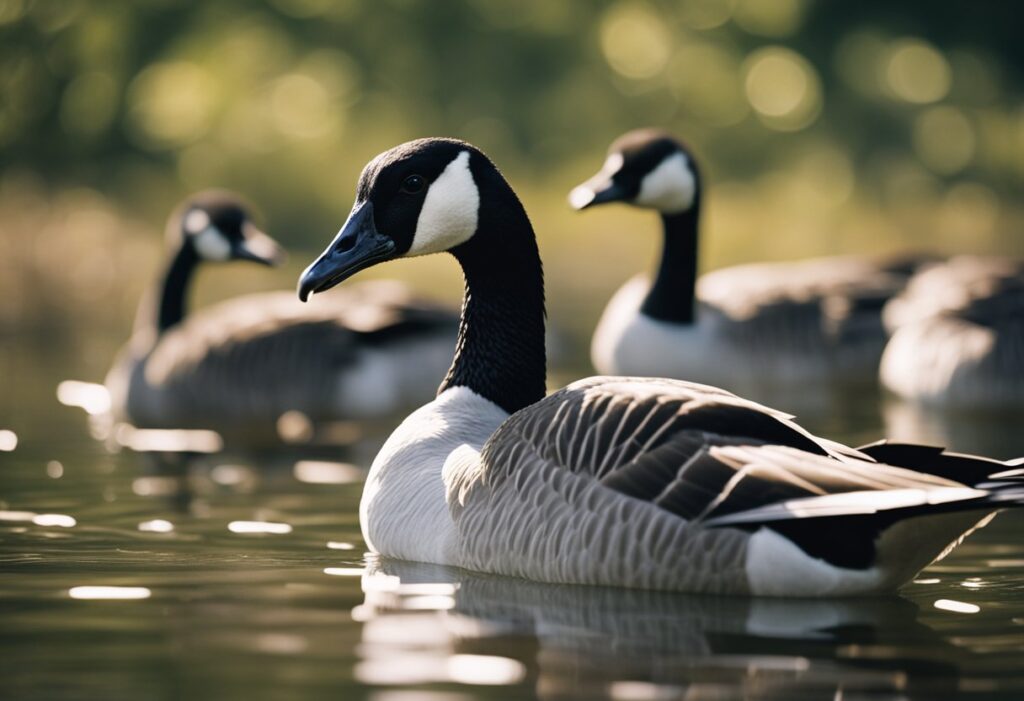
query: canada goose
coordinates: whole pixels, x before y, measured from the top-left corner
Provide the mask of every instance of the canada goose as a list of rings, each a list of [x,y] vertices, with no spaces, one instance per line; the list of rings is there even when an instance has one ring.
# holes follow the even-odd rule
[[[380,555],[556,583],[600,584],[641,588],[799,596],[854,594],[896,589],[997,509],[1022,497],[1013,482],[985,482],[989,474],[1008,470],[1008,464],[910,446],[871,446],[877,454],[898,457],[904,465],[970,478],[972,486],[940,476],[875,462],[871,455],[811,436],[781,413],[709,386],[667,379],[604,377],[583,378],[545,398],[544,295],[541,262],[532,226],[517,196],[488,158],[467,142],[436,138],[409,142],[378,155],[362,171],[353,210],[336,238],[299,278],[298,295],[304,300],[373,265],[402,257],[451,252],[464,271],[466,290],[455,357],[436,399],[410,415],[391,435],[372,464],[359,509],[363,534],[369,547]]]
[[[429,399],[436,391],[436,377],[448,365],[456,336],[457,318],[453,313],[414,300],[401,284],[383,281],[353,286],[336,303],[311,307],[297,303],[293,294],[284,291],[240,296],[186,316],[186,297],[191,276],[202,261],[251,260],[269,265],[280,261],[284,252],[267,236],[255,228],[236,196],[220,192],[205,192],[191,198],[172,215],[167,229],[173,254],[155,295],[142,301],[131,341],[120,353],[106,379],[114,416],[142,428],[212,428],[246,440],[276,436],[274,426],[283,413],[299,410],[311,421],[380,417],[411,408]]]
[[[897,395],[926,404],[970,408],[1024,406],[1024,262],[1009,259],[960,256],[927,267],[912,277],[905,291],[885,305],[884,319],[893,334],[883,353],[880,370],[882,384]]]
[[[602,170],[569,193],[570,204],[578,210],[609,202],[623,202],[660,212],[663,225],[663,251],[653,282],[643,274],[628,281],[610,300],[593,335],[591,354],[594,367],[601,373],[668,377],[700,381],[755,392],[765,386],[824,379],[874,381],[886,336],[881,320],[882,305],[903,286],[911,258],[881,262],[855,256],[822,258],[786,263],[747,264],[714,271],[697,279],[698,224],[702,198],[700,173],[692,153],[668,134],[648,129],[629,132],[613,142]]]

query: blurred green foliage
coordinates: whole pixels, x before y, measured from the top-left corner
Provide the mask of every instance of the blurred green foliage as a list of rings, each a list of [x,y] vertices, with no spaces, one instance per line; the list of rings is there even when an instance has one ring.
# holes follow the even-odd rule
[[[401,141],[428,134],[467,138],[491,154],[523,197],[541,235],[556,307],[586,310],[569,324],[589,325],[613,287],[649,261],[654,236],[622,237],[623,229],[653,226],[625,211],[572,215],[563,204],[567,189],[597,168],[611,139],[630,128],[657,124],[682,136],[701,156],[709,187],[703,267],[744,260],[911,247],[1022,254],[1020,188],[1024,178],[1023,48],[1016,2],[829,2],[825,0],[223,0],[217,2],[84,0],[0,0],[0,250],[8,273],[1,318],[25,317],[11,310],[31,277],[69,276],[51,252],[70,245],[82,248],[78,277],[93,282],[54,288],[54,310],[79,287],[125,276],[113,287],[121,306],[130,306],[153,270],[140,251],[156,256],[155,232],[173,204],[190,191],[215,185],[237,189],[259,206],[271,231],[299,253],[290,274],[331,237],[350,205],[355,178],[369,157]],[[113,262],[91,261],[99,243]],[[584,256],[590,275],[578,274]]]

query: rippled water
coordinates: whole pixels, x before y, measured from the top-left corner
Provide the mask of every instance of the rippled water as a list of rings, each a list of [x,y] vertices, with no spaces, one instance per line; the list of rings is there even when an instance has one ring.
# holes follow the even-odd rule
[[[57,404],[54,389],[67,367],[43,358],[20,357],[7,363],[10,393],[22,402],[2,416],[18,441],[14,451],[0,453],[0,698],[20,699],[308,698],[447,701],[471,699],[861,699],[1024,698],[1024,512],[1003,514],[946,560],[926,571],[898,597],[828,601],[749,600],[536,584],[423,565],[365,560],[356,511],[365,467],[381,436],[370,436],[355,451],[327,450],[305,455],[287,454],[174,456],[110,451],[90,438],[82,413]],[[1005,417],[942,421],[888,405],[884,417],[900,435],[952,436],[954,446],[1007,456],[1024,453],[1021,421]],[[811,409],[807,424],[853,443],[879,436],[883,429],[876,396],[845,396],[843,405]]]

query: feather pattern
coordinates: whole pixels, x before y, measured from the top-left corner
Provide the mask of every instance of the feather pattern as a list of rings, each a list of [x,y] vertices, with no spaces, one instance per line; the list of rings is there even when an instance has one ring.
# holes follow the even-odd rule
[[[862,491],[925,490],[956,485],[937,476],[876,464],[867,456],[858,460],[851,451],[837,452],[829,445],[820,443],[783,415],[714,388],[682,382],[633,378],[593,378],[572,385],[510,418],[485,446],[481,461],[496,467],[491,485],[520,466],[505,450],[521,451],[527,443],[538,456],[572,472],[588,476],[607,489],[648,502],[691,523],[712,523],[725,516],[795,499]],[[539,426],[557,426],[557,430],[537,431]],[[590,448],[601,445],[601,453]]]

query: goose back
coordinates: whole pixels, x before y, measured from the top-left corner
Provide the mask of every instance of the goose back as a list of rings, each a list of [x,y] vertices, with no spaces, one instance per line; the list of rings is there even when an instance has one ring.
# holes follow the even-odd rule
[[[304,307],[287,291],[238,297],[197,312],[160,336],[153,348],[140,356],[126,349],[106,381],[123,417],[140,426],[264,430],[286,411],[300,411],[312,420],[370,418],[390,414],[431,397],[453,351],[457,320],[453,314],[439,307],[414,301],[401,285],[382,282],[358,284],[338,299]]]
[[[919,494],[945,491],[962,499],[974,494],[955,481],[872,462],[870,457],[813,438],[784,415],[712,387],[665,380],[599,377],[582,380],[513,415],[486,441],[477,468],[448,483],[449,506],[458,531],[461,566],[542,580],[735,593],[837,593],[892,588],[923,567],[981,517],[976,514],[953,513],[934,516],[937,542],[914,553],[903,542],[883,553],[876,544],[881,533],[908,515],[895,512],[873,518],[850,518],[840,509],[834,519],[781,519],[718,527],[723,519],[769,506],[829,495],[895,493],[907,498],[907,508],[922,506]],[[752,563],[779,556],[765,577]],[[784,573],[787,562],[799,575],[790,580]]]
[[[904,293],[890,302],[885,309],[886,324],[892,329],[892,337],[885,350],[880,371],[883,384],[899,395],[924,402],[968,407],[1024,405],[1024,263],[1008,259],[962,256],[927,268],[913,278]]]
[[[755,393],[758,387],[824,379],[856,379],[873,377],[887,337],[881,318],[882,307],[905,283],[906,277],[866,259],[852,257],[815,259],[790,263],[748,264],[714,271],[699,278],[697,289],[697,316],[695,324],[673,324],[652,319],[639,312],[650,285],[645,276],[637,276],[624,285],[608,305],[593,338],[592,356],[598,372],[670,377],[700,381]]]

